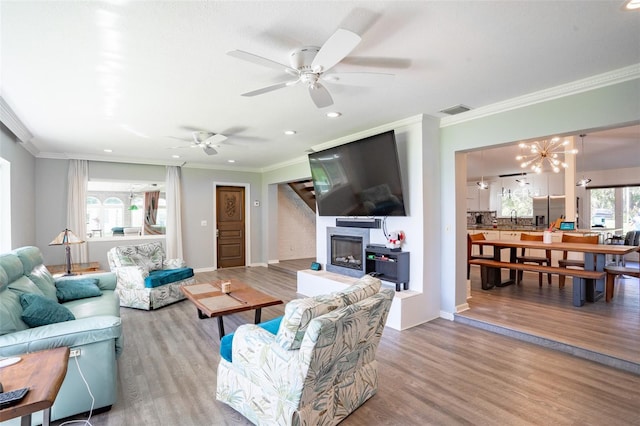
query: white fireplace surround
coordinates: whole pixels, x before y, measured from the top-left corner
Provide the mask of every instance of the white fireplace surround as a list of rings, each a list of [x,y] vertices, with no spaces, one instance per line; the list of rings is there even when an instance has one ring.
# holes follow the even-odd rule
[[[366,265],[365,252],[366,248],[369,243],[369,229],[346,227],[327,227],[327,261],[325,269],[328,271],[348,276],[359,278],[365,273],[365,263]],[[356,237],[361,238],[362,241],[360,257],[361,264],[359,269],[340,266],[332,263],[332,236]]]

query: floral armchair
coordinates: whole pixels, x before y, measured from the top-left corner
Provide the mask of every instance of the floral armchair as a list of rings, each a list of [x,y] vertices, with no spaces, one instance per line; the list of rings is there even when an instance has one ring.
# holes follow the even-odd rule
[[[107,254],[110,270],[116,274],[117,282],[116,290],[120,299],[120,306],[149,310],[156,309],[186,298],[179,287],[182,285],[195,283],[193,269],[185,267],[185,262],[181,259],[165,259],[165,254],[161,242],[153,242],[136,245],[115,247],[109,250]]]
[[[390,289],[380,289],[380,280],[367,275],[343,291],[324,296],[294,300],[288,303],[278,327],[246,324],[239,327],[233,335],[225,336],[221,345],[222,356],[218,368],[216,397],[239,412],[252,422],[259,425],[336,425],[376,393],[378,384],[377,365],[375,355],[395,292]],[[230,356],[224,354],[225,339],[231,340]]]

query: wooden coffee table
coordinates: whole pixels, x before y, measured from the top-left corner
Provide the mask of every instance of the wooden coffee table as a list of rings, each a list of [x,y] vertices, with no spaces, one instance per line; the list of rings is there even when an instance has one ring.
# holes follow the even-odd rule
[[[66,375],[70,349],[66,347],[58,348],[20,355],[21,360],[17,363],[0,369],[0,376],[4,391],[9,391],[27,387],[29,391],[21,401],[16,404],[0,410],[0,422],[21,416],[21,425],[31,425],[31,414],[38,411],[43,410],[43,426],[50,426],[51,408]]]
[[[261,308],[281,304],[283,301],[259,291],[233,278],[230,286],[231,292],[226,294],[221,292],[221,285],[222,281],[217,281],[209,283],[185,285],[180,287],[183,292],[188,299],[196,305],[199,319],[217,317],[220,339],[225,335],[223,320],[224,315],[255,309],[255,324],[261,322]]]

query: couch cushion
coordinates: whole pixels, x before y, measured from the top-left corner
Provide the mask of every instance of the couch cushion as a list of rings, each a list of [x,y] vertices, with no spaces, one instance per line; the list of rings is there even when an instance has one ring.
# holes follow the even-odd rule
[[[12,253],[16,254],[22,263],[25,274],[29,274],[35,267],[44,263],[43,257],[39,248],[32,246],[27,246],[16,249]]]
[[[316,317],[345,306],[344,300],[332,294],[328,295],[321,295],[313,297],[291,300],[285,307],[285,312],[276,337],[276,341],[284,350],[292,350],[299,349],[303,338],[310,321]]]
[[[28,325],[22,320],[21,316],[23,310],[20,301],[20,293],[6,288],[4,289],[0,289],[0,335],[11,333],[18,331],[27,329]]]
[[[5,271],[8,283],[12,282],[24,275],[23,265],[19,258],[14,254],[10,253],[0,254],[0,265]]]
[[[53,300],[57,300],[56,293],[55,281],[52,275],[44,265],[40,264],[40,265],[35,266],[27,276],[42,292],[45,296]]]
[[[103,294],[98,286],[99,280],[91,278],[79,278],[75,279],[60,279],[55,283],[57,300],[62,303],[78,299],[101,296]]]
[[[20,300],[23,310],[21,317],[24,322],[31,327],[36,327],[61,322],[73,320],[75,319],[74,315],[65,307],[41,295],[31,294],[20,294]]]
[[[151,266],[149,269],[150,271],[155,270],[162,269],[165,255],[162,246],[161,242],[152,242],[136,245],[137,253],[147,261],[145,262],[149,262]]]
[[[229,362],[232,362],[232,348],[233,338],[235,333],[225,335],[220,342],[220,353],[221,357],[225,359]],[[281,316],[268,321],[257,324],[259,326],[275,336],[277,333],[281,322],[283,317]]]
[[[34,294],[42,296],[45,296],[43,292],[39,289],[37,285],[27,277],[23,275],[18,278],[12,282],[10,282],[8,287],[13,290],[19,293],[25,293]]]
[[[136,245],[114,247],[110,251],[110,257],[114,267],[135,266],[140,266],[150,271],[162,269],[164,257],[164,251],[160,242],[153,242]]]
[[[365,275],[350,286],[343,290],[334,293],[335,296],[343,299],[345,305],[353,304],[372,296],[380,291],[381,283],[380,279],[367,275]]]
[[[156,270],[150,272],[148,277],[145,278],[145,287],[149,288],[153,288],[167,284],[183,280],[194,276],[193,269],[191,268],[180,268],[178,269]]]

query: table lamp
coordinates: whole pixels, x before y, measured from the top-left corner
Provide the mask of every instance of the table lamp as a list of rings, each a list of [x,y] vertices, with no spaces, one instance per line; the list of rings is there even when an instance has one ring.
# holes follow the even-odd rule
[[[70,244],[78,244],[86,242],[80,239],[75,233],[70,230],[65,228],[63,231],[58,234],[54,240],[49,243],[50,246],[55,245],[64,245],[66,253],[66,273],[63,275],[67,276],[74,275],[71,271],[71,261]]]

